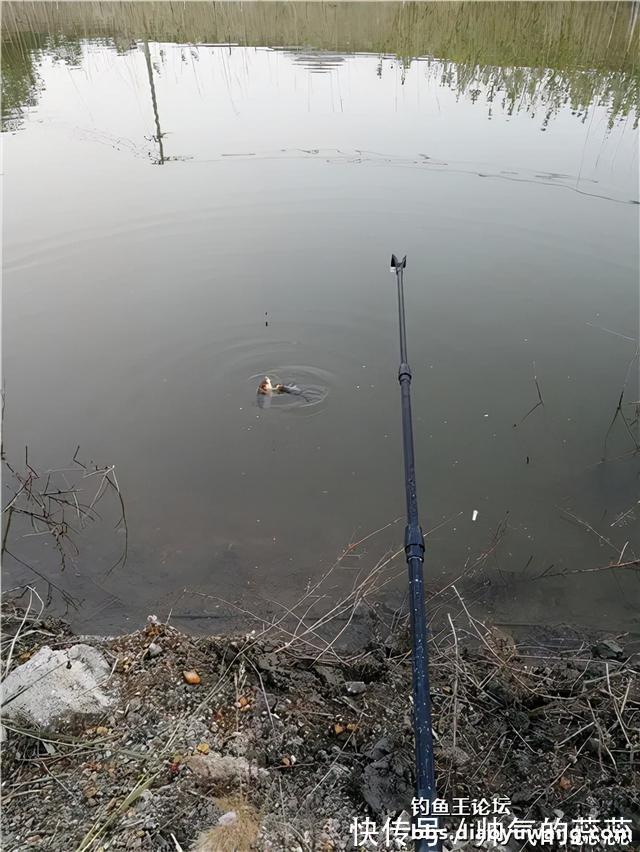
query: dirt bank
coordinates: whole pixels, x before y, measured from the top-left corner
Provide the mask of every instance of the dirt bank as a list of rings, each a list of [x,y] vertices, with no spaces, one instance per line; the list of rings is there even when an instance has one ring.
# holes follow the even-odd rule
[[[3,745],[3,849],[12,850],[45,849],[54,852],[109,849],[170,850],[338,850],[354,848],[351,827],[354,817],[378,822],[410,808],[412,785],[411,671],[406,625],[378,623],[364,648],[343,652],[302,625],[296,632],[280,626],[235,637],[188,636],[153,618],[138,632],[111,639],[75,638],[65,624],[5,603],[3,649],[12,672],[43,648],[68,649],[81,642],[99,650],[110,671],[99,687],[113,700],[109,709],[97,715],[62,719],[45,731],[11,716],[11,701],[3,708],[6,739]],[[430,644],[438,793],[443,799],[509,797],[513,814],[528,819],[625,816],[639,829],[637,752],[640,748],[640,690],[637,661],[623,642],[584,641],[569,632],[521,642],[474,619],[464,608]],[[503,848],[529,849],[520,842]]]

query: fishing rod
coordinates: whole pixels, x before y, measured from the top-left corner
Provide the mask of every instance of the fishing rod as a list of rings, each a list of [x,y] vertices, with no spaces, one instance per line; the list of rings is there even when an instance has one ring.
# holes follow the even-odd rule
[[[402,423],[407,521],[405,529],[405,550],[409,579],[409,596],[413,655],[412,659],[416,774],[415,784],[416,798],[429,802],[429,816],[431,813],[431,804],[436,797],[435,784],[431,707],[429,684],[427,634],[424,592],[423,566],[425,546],[418,515],[411,405],[411,371],[408,363],[406,337],[403,279],[403,272],[406,265],[406,255],[400,260],[392,254],[391,271],[395,271],[397,283],[400,342],[400,364],[398,376],[401,390]],[[441,852],[440,840],[416,839],[415,852]],[[437,820],[428,819],[437,827]]]

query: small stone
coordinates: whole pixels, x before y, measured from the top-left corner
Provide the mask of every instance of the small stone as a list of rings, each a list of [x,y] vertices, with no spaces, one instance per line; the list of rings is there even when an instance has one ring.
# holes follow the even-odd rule
[[[392,753],[394,749],[394,745],[392,741],[389,737],[383,737],[374,744],[369,750],[365,752],[366,756],[375,761],[380,759],[385,756]]]
[[[342,677],[341,673],[331,666],[321,665],[316,665],[314,668],[318,676],[330,687],[340,687],[342,683]]]
[[[363,681],[347,681],[345,684],[346,691],[350,694],[360,694],[366,691],[367,687]]]
[[[469,764],[470,758],[469,754],[459,747],[447,746],[443,746],[436,749],[435,752],[438,758],[442,760],[445,760],[455,767],[462,767]]]
[[[222,783],[226,784],[237,783],[249,776],[258,777],[265,771],[250,765],[246,759],[241,757],[233,757],[229,755],[221,755],[217,753],[211,753],[205,756],[200,754],[193,755],[185,760],[185,764],[194,774],[200,783],[207,786]]]
[[[148,651],[149,657],[154,658],[161,654],[163,649],[158,643],[152,642],[148,647]]]
[[[269,711],[275,711],[278,701],[277,696],[273,694],[268,692],[264,693],[259,691],[257,698],[258,706],[260,709],[264,708],[268,708]],[[265,714],[268,711],[264,710]]]
[[[361,793],[363,797],[375,813],[379,814],[399,811],[406,802],[410,801],[412,794],[412,789],[407,777],[405,759],[399,755],[389,755],[365,767],[361,784]]]
[[[209,744],[205,742],[202,742],[197,745],[196,749],[199,753],[204,754],[209,754],[209,750],[210,750]]]
[[[611,639],[607,639],[598,643],[592,647],[592,653],[596,656],[602,659],[622,659],[624,656],[624,650],[618,643]]]

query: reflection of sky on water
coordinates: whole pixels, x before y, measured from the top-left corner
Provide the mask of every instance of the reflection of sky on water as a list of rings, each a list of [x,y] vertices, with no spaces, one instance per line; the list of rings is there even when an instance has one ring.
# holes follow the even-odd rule
[[[493,78],[476,82],[460,93],[454,65],[433,60],[414,61],[407,67],[393,57],[355,56],[222,46],[189,46],[149,45],[161,132],[168,159],[200,161],[223,155],[279,156],[329,151],[327,160],[355,159],[362,150],[361,162],[398,161],[397,165],[443,165],[455,170],[490,171],[530,180],[538,173],[589,192],[597,181],[600,195],[610,193],[628,200],[637,196],[628,168],[637,168],[637,148],[632,115],[609,128],[608,109],[604,105],[580,112],[566,104],[549,116],[543,107],[535,108],[535,85],[514,113]],[[81,68],[45,59],[40,73],[49,81],[37,109],[38,119],[60,135],[112,146],[118,150],[157,160],[157,129],[148,119],[152,107],[143,45],[116,58],[105,46],[85,43]]]

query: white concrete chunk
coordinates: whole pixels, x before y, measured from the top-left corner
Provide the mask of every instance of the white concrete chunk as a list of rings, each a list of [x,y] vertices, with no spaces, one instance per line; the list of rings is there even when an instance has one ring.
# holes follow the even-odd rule
[[[101,714],[112,705],[116,697],[107,691],[106,682],[111,669],[101,653],[89,645],[77,644],[70,648],[55,651],[47,646],[43,647],[28,661],[11,672],[0,687],[2,699],[2,714],[5,720],[15,720],[42,728],[50,728],[75,716]]]

